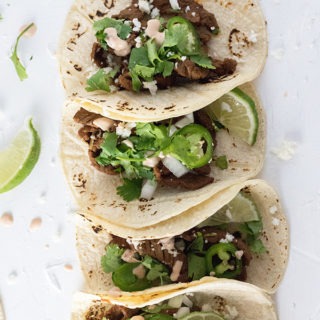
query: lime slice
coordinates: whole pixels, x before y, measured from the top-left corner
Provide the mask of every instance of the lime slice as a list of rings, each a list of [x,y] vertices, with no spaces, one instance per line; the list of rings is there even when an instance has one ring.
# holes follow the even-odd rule
[[[0,194],[8,191],[20,184],[31,172],[38,160],[40,152],[41,146],[40,138],[37,132],[34,128],[30,118],[27,128],[19,132],[8,148],[0,152]]]
[[[183,317],[179,318],[179,320],[224,320],[223,317],[222,317],[216,313],[212,312],[193,312]]]
[[[259,221],[260,217],[259,212],[255,204],[249,195],[243,192],[239,192],[236,197],[214,214],[198,226],[202,226],[200,227],[207,226],[215,226],[227,223],[242,223],[252,221]]]
[[[206,109],[209,115],[214,117],[219,122],[230,131],[231,134],[240,138],[252,146],[256,141],[259,124],[258,115],[254,101],[245,93],[239,89],[236,88],[231,91],[209,105]]]

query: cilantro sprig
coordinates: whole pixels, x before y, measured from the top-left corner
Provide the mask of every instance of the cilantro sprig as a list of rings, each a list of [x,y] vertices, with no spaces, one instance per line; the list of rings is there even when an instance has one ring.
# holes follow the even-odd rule
[[[14,47],[13,52],[10,58],[13,63],[20,80],[22,81],[28,78],[28,75],[25,68],[21,62],[19,57],[18,54],[18,48],[19,42],[22,36],[29,30],[34,26],[34,23],[31,23],[19,34],[16,40]]]
[[[110,86],[112,83],[112,79],[115,77],[119,70],[119,68],[114,68],[114,69],[108,72],[107,74],[103,68],[98,71],[88,79],[87,80],[87,84],[86,91],[90,92],[94,91],[99,90],[110,92],[111,91]]]

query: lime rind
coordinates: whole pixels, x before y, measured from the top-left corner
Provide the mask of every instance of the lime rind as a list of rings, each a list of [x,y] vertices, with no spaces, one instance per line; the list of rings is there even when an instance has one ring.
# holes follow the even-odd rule
[[[210,115],[212,112],[215,118],[235,136],[237,136],[252,146],[256,142],[259,125],[258,113],[256,109],[255,102],[244,92],[237,87],[211,104],[206,109]]]
[[[24,130],[19,133],[13,141],[14,147],[10,146],[5,150],[0,153],[0,157],[7,157],[12,159],[12,156],[16,155],[20,152],[23,152],[24,145],[22,145],[26,140],[22,139],[24,135],[31,135],[31,141],[30,145],[27,149],[27,151],[18,166],[12,168],[12,174],[8,178],[3,181],[0,181],[0,193],[6,192],[12,189],[24,181],[29,175],[33,169],[37,162],[39,158],[41,147],[41,143],[40,138],[32,123],[32,118],[28,122],[28,130]],[[9,159],[5,159],[0,163],[4,163]]]

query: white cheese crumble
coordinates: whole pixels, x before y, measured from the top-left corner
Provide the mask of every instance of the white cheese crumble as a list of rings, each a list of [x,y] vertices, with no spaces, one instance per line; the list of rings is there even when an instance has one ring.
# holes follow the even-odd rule
[[[194,17],[197,15],[195,14],[197,13],[193,12],[190,14]]]
[[[188,5],[185,9],[186,14],[189,10],[190,12],[190,6]]]
[[[232,234],[228,233],[227,233],[225,237],[225,238],[220,240],[220,243],[228,243],[233,241],[234,240],[234,236]]]
[[[211,28],[210,26],[211,31],[214,31],[216,29],[213,25]]]
[[[180,6],[179,5],[178,0],[169,0],[171,6],[173,10],[180,10]]]
[[[160,10],[159,9],[155,7],[155,8],[152,9],[151,13],[151,17],[154,18],[161,16],[160,15]]]
[[[270,206],[269,211],[271,215],[275,214],[278,210],[276,206],[275,205],[271,207]]]
[[[249,36],[248,35],[248,40],[252,43],[256,43],[257,41],[257,33],[256,35],[255,31],[251,30]]]
[[[132,29],[133,31],[138,32],[140,31],[141,27],[141,22],[136,18],[135,17],[132,21],[134,26]]]
[[[238,260],[240,260],[242,257],[244,253],[244,251],[243,250],[239,250],[235,252],[235,255]]]
[[[122,137],[123,138],[128,138],[131,134],[131,130],[136,127],[136,123],[132,122],[124,123],[126,122],[120,122],[116,128],[116,133],[117,135]]]
[[[136,46],[135,44],[136,48],[140,48],[142,44],[142,40],[140,36],[139,36],[135,38]]]
[[[273,218],[272,220],[272,224],[275,226],[279,226],[280,222],[281,221],[277,218]]]
[[[148,14],[150,14],[151,10],[153,6],[148,2],[150,1],[144,0],[139,0],[138,5],[140,11],[145,12]]]
[[[156,93],[158,89],[156,80],[152,81],[146,82],[143,82],[143,86],[144,88],[149,90],[152,96],[156,95]]]
[[[296,151],[297,145],[297,143],[293,141],[291,141],[283,140],[280,145],[280,146],[271,150],[273,154],[274,154],[280,159],[286,161],[291,160],[294,155]]]
[[[183,61],[184,61],[188,58],[186,56],[182,56],[181,59]]]

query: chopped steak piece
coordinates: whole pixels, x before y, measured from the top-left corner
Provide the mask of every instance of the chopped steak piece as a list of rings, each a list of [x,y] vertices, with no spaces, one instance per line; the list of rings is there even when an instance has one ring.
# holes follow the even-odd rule
[[[211,171],[211,169],[210,164],[207,164],[203,166],[195,169],[193,171],[197,173],[197,174],[204,175],[209,175]]]
[[[131,20],[131,21],[135,18],[139,20],[140,21],[144,19],[145,13],[140,10],[139,7],[137,7],[134,5],[138,3],[135,1],[131,3],[133,4],[132,5],[124,9],[118,14],[112,16],[112,18],[117,19]]]
[[[129,91],[131,91],[133,90],[132,85],[132,79],[130,74],[129,71],[126,71],[118,77],[119,82],[118,83],[120,87]]]
[[[199,110],[195,112],[194,113],[194,117],[195,123],[199,124],[205,127],[210,133],[212,137],[214,143],[216,146],[216,133],[213,126],[212,121],[210,117],[205,110]]]
[[[99,118],[101,118],[101,115],[99,114],[88,111],[86,109],[82,108],[80,108],[80,110],[75,114],[73,118],[75,122],[80,123],[84,125],[88,125],[93,126],[93,121]]]
[[[141,312],[140,311],[139,309],[130,309],[123,306],[115,305],[113,305],[106,313],[104,316],[107,320],[109,319],[112,320],[127,320],[134,316],[135,315],[136,315]]]
[[[210,70],[210,77],[215,78],[220,78],[226,76],[231,75],[235,72],[237,64],[237,62],[236,61],[232,59],[227,58],[222,61],[220,60],[214,60],[213,63],[213,65],[217,68],[213,70]]]
[[[105,68],[109,66],[108,60],[107,58],[110,53],[101,47],[100,44],[94,42],[91,54],[91,58],[97,66],[101,68]]]
[[[188,59],[184,60],[186,61],[179,61],[176,65],[175,71],[181,76],[189,79],[196,80],[204,79],[208,77],[210,73],[210,70],[201,67],[196,65],[195,63]]]
[[[169,186],[172,187],[182,187],[189,190],[196,190],[201,188],[213,182],[214,180],[212,177],[190,173],[188,173],[179,178],[175,177],[173,174],[169,176],[161,176],[161,180],[159,182],[163,185]]]

